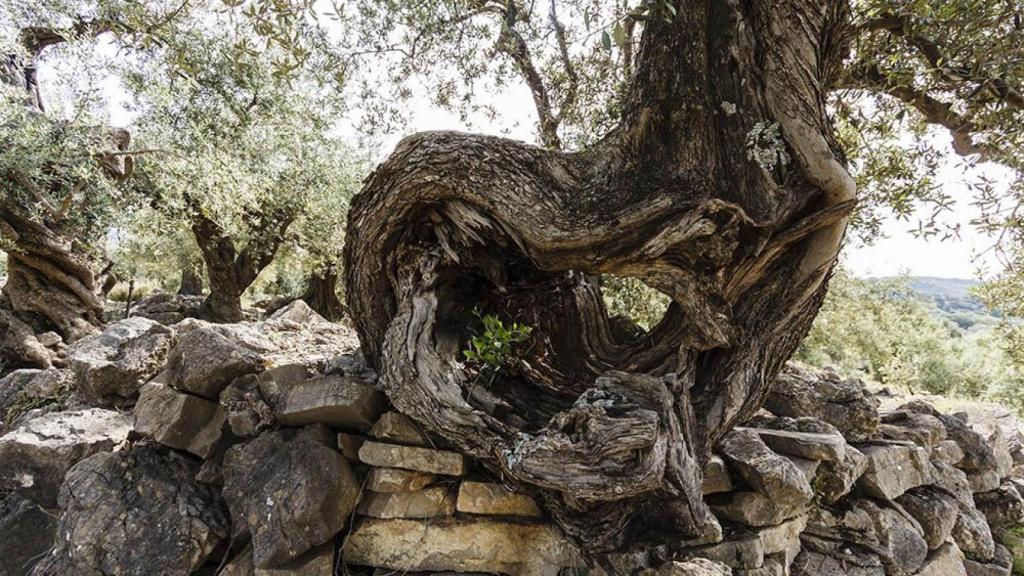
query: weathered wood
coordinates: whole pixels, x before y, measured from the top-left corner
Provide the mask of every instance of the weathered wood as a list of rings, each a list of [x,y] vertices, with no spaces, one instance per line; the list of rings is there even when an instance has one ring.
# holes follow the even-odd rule
[[[772,380],[807,331],[824,294],[854,200],[854,185],[832,140],[824,99],[840,57],[849,11],[845,3],[802,0],[735,2],[677,0],[675,18],[651,20],[644,31],[622,124],[592,148],[569,154],[496,138],[452,133],[425,133],[406,138],[368,180],[350,210],[345,258],[347,300],[364,349],[394,406],[538,499],[568,535],[592,554],[656,544],[672,546],[712,536],[719,528],[701,499],[701,469],[713,445],[739,421],[759,409]],[[465,371],[460,354],[475,324],[475,308],[534,327],[515,369],[485,385]],[[636,277],[673,299],[663,319],[648,332],[617,330],[607,315],[594,274]]]

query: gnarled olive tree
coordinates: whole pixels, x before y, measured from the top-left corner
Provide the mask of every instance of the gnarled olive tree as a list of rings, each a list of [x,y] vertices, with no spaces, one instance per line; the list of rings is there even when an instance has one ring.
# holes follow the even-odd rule
[[[45,50],[82,37],[89,38],[112,30],[109,21],[81,19],[66,28],[23,27],[17,35],[17,44],[3,47],[0,68],[0,100],[5,124],[0,133],[3,151],[0,155],[0,238],[7,247],[7,281],[0,299],[0,325],[5,333],[0,349],[8,364],[48,367],[55,358],[35,340],[35,331],[57,330],[68,343],[97,331],[103,320],[103,298],[108,268],[93,249],[105,232],[102,221],[119,182],[131,175],[133,162],[127,150],[131,139],[126,130],[73,122],[49,115],[37,83],[37,66]]]
[[[536,493],[566,532],[594,554],[651,544],[678,545],[713,534],[718,526],[701,499],[701,469],[712,445],[739,420],[757,410],[773,378],[807,331],[823,296],[854,203],[855,187],[832,137],[824,100],[840,69],[850,17],[846,2],[673,0],[658,10],[644,27],[621,123],[592,147],[568,154],[503,139],[456,133],[423,133],[406,138],[375,172],[351,205],[345,259],[348,302],[368,360],[375,366],[394,405],[501,474],[508,481]],[[468,376],[459,358],[472,326],[474,309],[486,310],[534,327],[528,348],[516,371],[485,385]],[[622,330],[609,320],[594,275],[607,273],[637,278],[672,298],[662,322],[646,333]]]

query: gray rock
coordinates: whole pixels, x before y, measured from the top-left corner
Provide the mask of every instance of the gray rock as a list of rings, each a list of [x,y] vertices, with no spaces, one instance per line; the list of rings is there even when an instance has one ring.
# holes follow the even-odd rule
[[[61,513],[55,550],[35,568],[34,576],[65,576],[69,574],[88,576],[111,576],[153,574],[172,576],[187,576],[202,565],[211,554],[227,538],[228,524],[226,512],[216,491],[193,480],[199,464],[172,452],[166,453],[151,446],[139,445],[128,451],[97,454],[79,463],[69,471],[60,495]]]
[[[718,455],[712,455],[704,467],[703,472],[703,482],[702,487],[703,495],[707,495],[733,491],[734,486],[728,470],[723,460]]]
[[[1008,481],[1003,483],[995,490],[975,494],[974,499],[976,507],[985,517],[991,529],[997,532],[1024,524],[1024,499],[1013,482]]]
[[[951,494],[960,501],[972,507],[974,506],[973,495],[970,484],[965,472],[951,465],[940,462],[933,462],[933,466],[934,474],[933,481],[936,486]]]
[[[931,459],[935,462],[940,462],[956,466],[963,459],[965,455],[962,449],[957,442],[948,439],[941,442],[932,449]]]
[[[814,509],[809,516],[805,533],[824,541],[832,541],[835,550],[854,545],[873,552],[881,561],[887,574],[897,576],[910,576],[922,565],[928,553],[928,549],[921,526],[898,505],[863,498],[846,500],[844,507],[833,510]]]
[[[1013,566],[1013,558],[1010,552],[1003,546],[997,545],[995,550],[994,559],[990,562],[981,562],[965,557],[963,563],[967,576],[1010,576]]]
[[[886,571],[878,555],[855,546],[820,539],[805,534],[802,538],[804,548],[794,561],[790,571],[793,576],[886,576]]]
[[[64,403],[72,392],[74,377],[70,371],[59,369],[38,370],[34,369],[23,369],[14,371],[0,379],[0,434],[14,428],[24,419],[20,417],[30,410],[41,408],[47,410],[37,412],[37,416],[50,411],[62,409]]]
[[[220,393],[220,403],[226,411],[226,419],[229,427],[234,435],[240,438],[249,438],[254,437],[262,431],[271,427],[276,423],[276,419],[270,406],[260,390],[259,379],[268,372],[272,372],[277,369],[270,369],[258,376],[254,374],[248,374],[235,379]]]
[[[0,576],[27,576],[38,561],[49,552],[55,537],[57,522],[56,516],[30,501],[17,495],[12,495],[0,501]]]
[[[946,428],[947,437],[957,442],[966,456],[957,465],[962,469],[972,471],[998,470],[998,463],[993,449],[984,438],[959,418],[941,413],[925,402],[918,400],[901,405],[898,409],[921,414],[926,414],[937,418]]]
[[[777,507],[796,511],[802,509],[813,498],[813,492],[804,474],[789,460],[771,451],[754,431],[746,429],[736,429],[727,434],[719,444],[719,451],[728,461],[731,467],[756,491],[770,498]]]
[[[328,543],[310,550],[301,556],[278,568],[255,568],[253,576],[334,576],[335,560],[334,547],[332,543]]]
[[[726,493],[715,494],[707,498],[707,502],[713,510],[715,516],[750,527],[762,527],[775,525],[800,515],[806,510],[806,506],[794,508],[787,506],[779,506],[770,498],[758,492],[750,491],[738,491]]]
[[[753,530],[752,531],[761,541],[765,556],[781,555],[794,557],[800,548],[800,536],[805,529],[808,521],[807,516],[800,516],[777,525]]]
[[[102,333],[84,338],[72,345],[69,350],[68,363],[75,375],[79,392],[90,399],[109,404],[121,404],[135,397],[140,387],[161,370],[175,341],[173,330],[147,318],[132,317],[109,325]]]
[[[910,490],[895,500],[922,526],[924,537],[930,550],[934,550],[940,547],[950,538],[958,516],[960,508],[958,500],[944,490],[931,486],[922,486]]]
[[[170,385],[177,390],[198,395],[211,400],[218,400],[221,392],[236,378],[261,371],[265,365],[262,356],[245,345],[222,334],[213,326],[198,326],[181,335],[177,344],[170,352],[167,364]]]
[[[831,504],[850,492],[854,485],[867,470],[868,466],[868,459],[862,452],[851,446],[846,446],[843,462],[822,462],[817,471],[813,485],[816,499],[823,504]]]
[[[272,400],[272,406],[278,422],[286,425],[293,426],[321,423],[337,429],[364,431],[370,427],[380,414],[384,406],[384,397],[371,386],[354,377],[349,376],[327,375],[300,382],[281,391],[280,399]]]
[[[868,458],[868,466],[858,483],[866,494],[879,498],[893,500],[911,488],[932,482],[934,475],[933,467],[929,459],[929,453],[923,448],[906,443],[890,443],[866,445],[856,447]]]
[[[953,540],[962,551],[970,558],[982,562],[991,562],[995,556],[996,548],[990,528],[984,515],[973,506],[960,502],[960,512],[952,533]]]
[[[160,383],[150,382],[141,388],[140,397],[134,409],[135,431],[148,436],[167,446],[188,451],[202,458],[208,458],[221,437],[226,418],[225,412],[219,403],[213,402],[197,396],[180,392]]]
[[[235,535],[248,530],[252,537],[254,563],[259,568],[276,567],[293,560],[309,550],[329,540],[345,526],[348,516],[355,506],[360,487],[347,461],[335,450],[324,443],[324,438],[334,439],[323,430],[309,428],[301,430],[287,429],[261,435],[246,443],[231,447],[226,453],[224,463],[224,496],[230,508]]]
[[[432,474],[393,468],[383,468],[375,467],[370,470],[366,480],[366,489],[378,492],[397,492],[418,491],[434,483],[438,478]]]
[[[930,554],[918,572],[916,576],[967,576],[963,561],[963,554],[954,543],[947,543]]]
[[[359,457],[359,451],[366,440],[364,436],[348,433],[338,433],[337,438],[337,442],[339,449],[345,457],[351,462],[356,463],[360,462]]]
[[[862,381],[850,379],[843,380],[834,372],[824,371],[816,373],[796,365],[789,364],[773,385],[764,406],[775,415],[790,417],[814,417],[835,426],[849,442],[861,442],[871,437],[879,424],[878,401],[868,393]]]
[[[757,535],[749,533],[732,534],[728,539],[718,543],[689,550],[685,553],[698,557],[713,561],[735,569],[753,569],[760,568],[764,563],[765,554],[762,541]]]
[[[897,410],[881,416],[881,423],[876,433],[877,437],[888,440],[911,442],[930,450],[946,439],[946,426],[935,416],[902,410]]]
[[[131,429],[130,418],[116,411],[92,408],[91,409],[51,413],[35,418],[0,438],[0,491],[18,493],[48,508],[56,507],[59,489],[66,473],[75,463],[94,454],[111,450],[126,439]]]
[[[1000,485],[1000,477],[998,473],[995,469],[988,469],[984,470],[965,470],[970,488],[973,493],[979,493],[992,491],[997,489]]]
[[[845,455],[846,443],[843,437],[839,435],[754,428],[749,429],[756,431],[764,443],[775,452],[810,460],[839,462],[843,460]]]

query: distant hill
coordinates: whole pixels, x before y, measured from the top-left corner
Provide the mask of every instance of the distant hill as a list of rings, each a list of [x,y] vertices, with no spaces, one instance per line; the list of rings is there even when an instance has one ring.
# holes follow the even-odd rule
[[[940,316],[955,323],[961,328],[966,330],[976,325],[987,325],[996,321],[997,316],[990,310],[976,297],[971,294],[970,289],[980,285],[978,280],[921,276],[911,276],[905,278],[911,290],[922,299],[933,302]]]

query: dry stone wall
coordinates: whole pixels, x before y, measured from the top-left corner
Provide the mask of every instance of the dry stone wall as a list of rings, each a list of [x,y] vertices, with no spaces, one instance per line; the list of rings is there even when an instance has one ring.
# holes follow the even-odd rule
[[[885,411],[860,382],[792,366],[780,377],[760,414],[728,434],[704,468],[704,495],[720,525],[706,541],[601,558],[586,558],[565,538],[533,497],[504,485],[501,476],[454,451],[388,405],[362,361],[352,331],[319,318],[300,301],[264,321],[216,326],[189,319],[167,326],[140,317],[115,323],[104,333],[68,350],[69,368],[15,372],[0,380],[0,411],[6,423],[0,440],[0,576],[147,575],[303,576],[482,573],[527,576],[642,574],[646,576],[1008,576],[1012,569],[1012,546],[1024,521],[1024,438],[1010,413],[992,408],[945,414],[920,401],[891,402]]]

